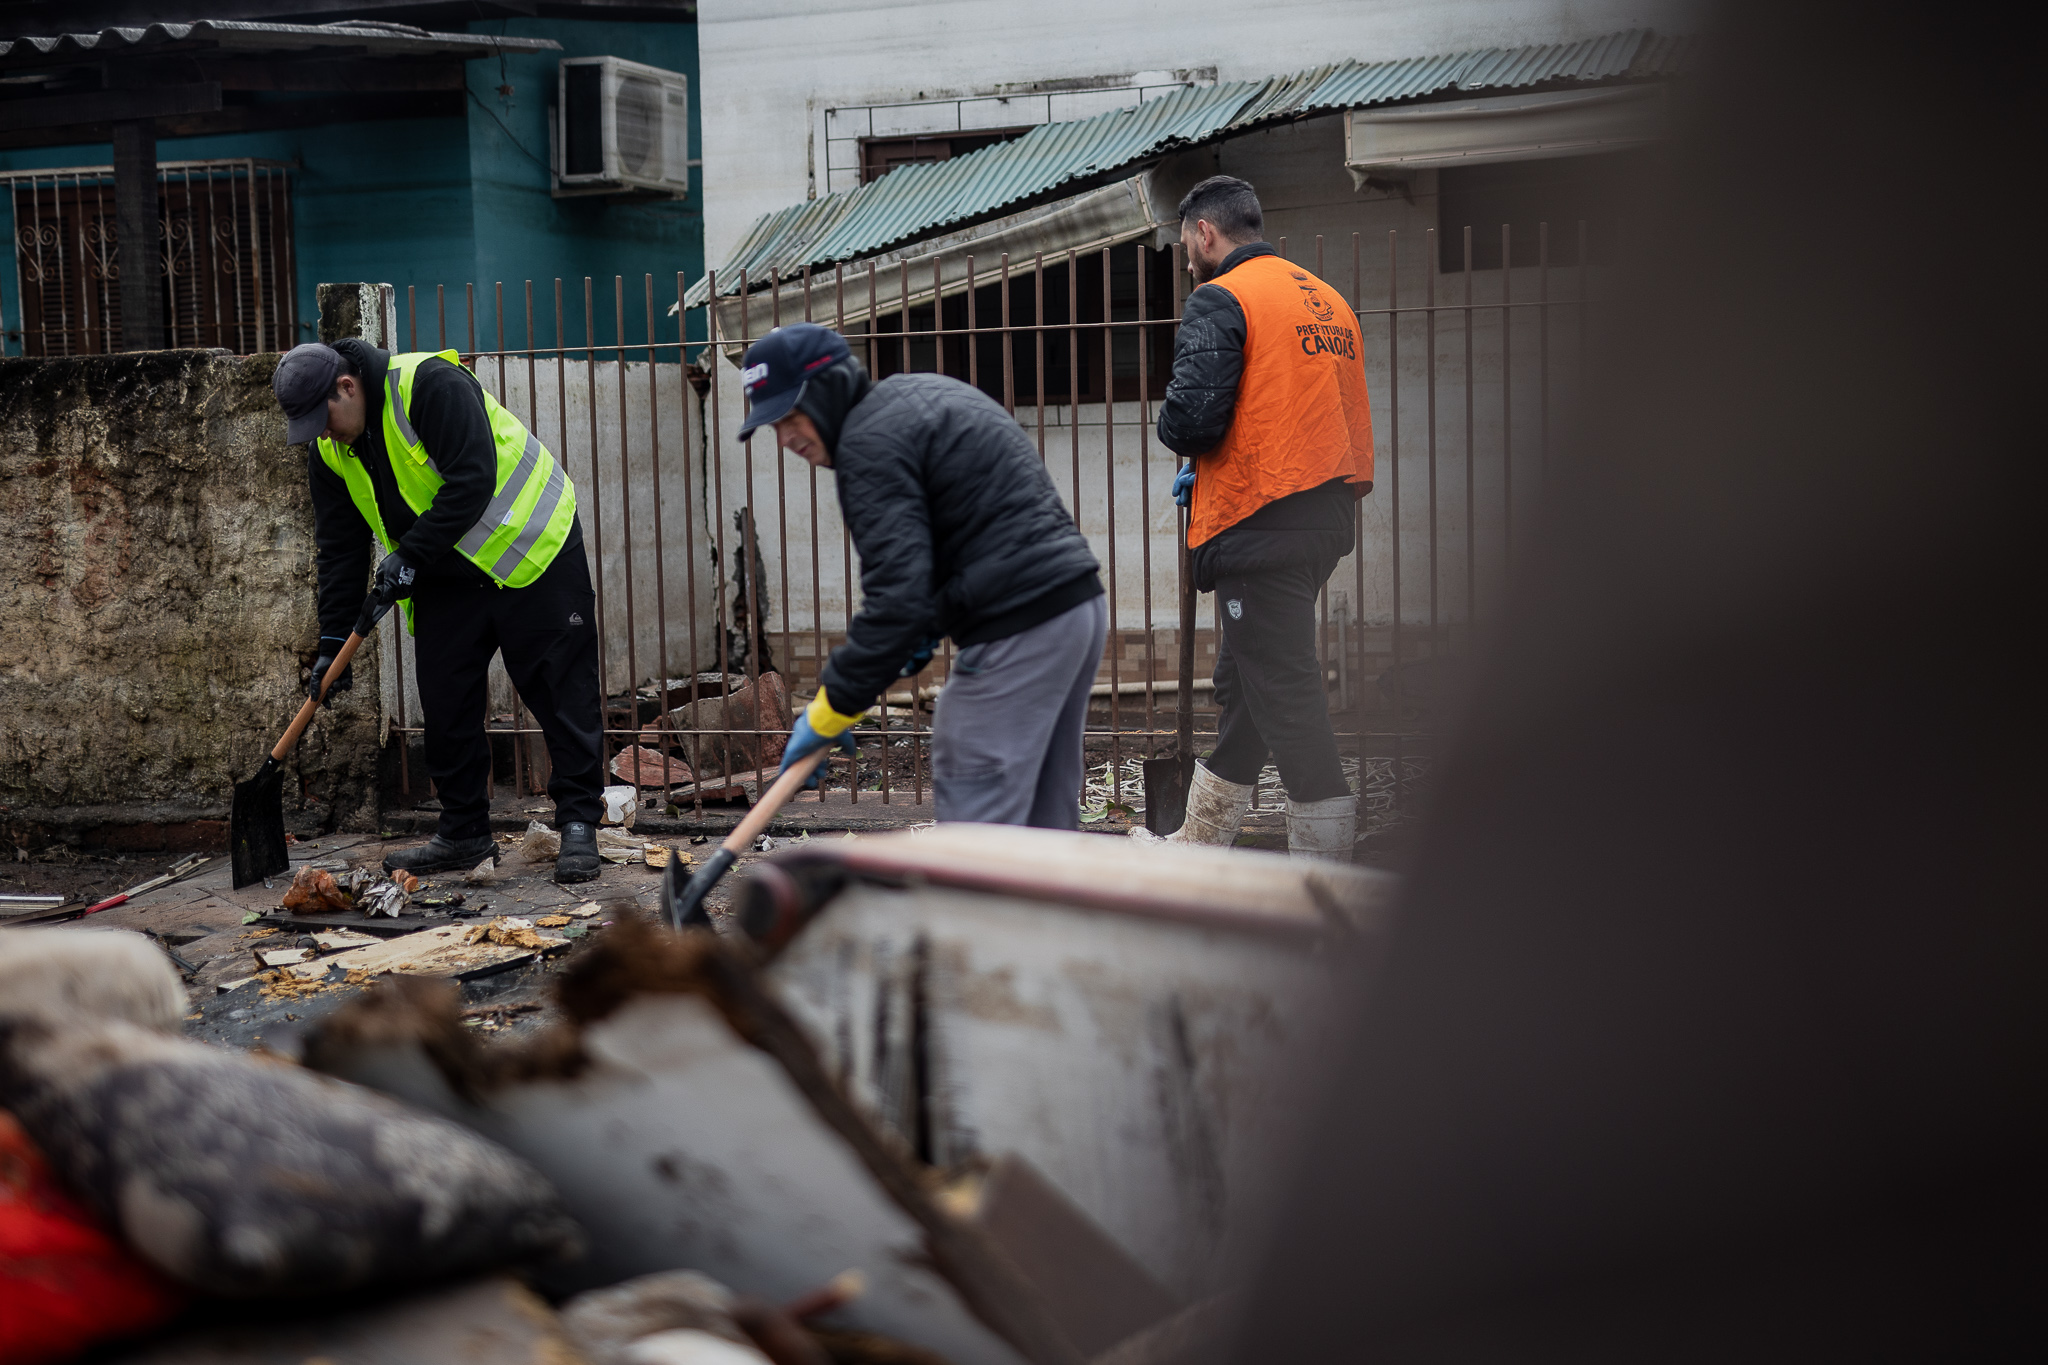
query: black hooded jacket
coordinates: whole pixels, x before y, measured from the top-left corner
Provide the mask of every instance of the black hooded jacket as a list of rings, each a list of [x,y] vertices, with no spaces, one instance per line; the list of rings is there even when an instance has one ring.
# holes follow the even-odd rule
[[[409,418],[445,481],[425,513],[415,513],[398,490],[384,444],[382,424],[386,374],[391,353],[351,337],[333,346],[353,365],[366,393],[366,432],[348,451],[370,474],[383,524],[425,587],[440,584],[487,585],[492,580],[452,547],[482,513],[496,487],[497,456],[479,381],[462,366],[437,358],[423,361],[415,373]],[[315,442],[306,446],[317,546],[318,613],[323,637],[347,637],[363,605],[373,555],[379,552],[368,523],[350,497],[345,481],[322,460]],[[581,546],[579,518],[562,550]]]
[[[871,705],[926,640],[946,635],[961,647],[1020,633],[1102,593],[1098,562],[1058,495],[1030,438],[1000,404],[967,383],[935,373],[900,374],[872,384],[857,360],[847,359],[809,380],[797,408],[812,419],[831,452],[842,516],[861,558],[862,604],[821,676],[831,706],[844,714]]]

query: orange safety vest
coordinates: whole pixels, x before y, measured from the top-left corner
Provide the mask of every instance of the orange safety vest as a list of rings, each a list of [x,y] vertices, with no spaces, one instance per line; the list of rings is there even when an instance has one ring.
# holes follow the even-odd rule
[[[1246,321],[1245,359],[1232,422],[1220,446],[1199,458],[1188,536],[1190,547],[1199,545],[1273,501],[1341,477],[1352,483],[1359,497],[1370,491],[1373,474],[1373,441],[1358,322],[1338,291],[1276,254],[1251,258],[1203,286],[1227,288],[1240,304]]]

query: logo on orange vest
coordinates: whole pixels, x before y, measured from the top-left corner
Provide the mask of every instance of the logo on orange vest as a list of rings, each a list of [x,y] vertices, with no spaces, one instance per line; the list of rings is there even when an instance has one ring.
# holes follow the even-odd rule
[[[1333,319],[1335,314],[1334,307],[1319,295],[1314,286],[1309,285],[1297,286],[1305,292],[1304,305],[1318,321],[1327,322]]]

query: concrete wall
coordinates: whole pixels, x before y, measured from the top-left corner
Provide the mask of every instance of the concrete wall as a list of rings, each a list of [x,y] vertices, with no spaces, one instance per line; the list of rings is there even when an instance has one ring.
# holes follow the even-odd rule
[[[78,828],[80,807],[101,808],[96,819],[171,822],[224,819],[234,783],[253,774],[302,701],[301,679],[316,647],[312,528],[303,453],[288,446],[269,384],[275,356],[232,358],[198,350],[67,360],[0,360],[0,557],[0,802],[14,836]],[[311,727],[295,754],[285,789],[288,826],[374,829],[378,728],[374,686],[360,686]],[[376,678],[374,643],[357,664],[358,678]]]

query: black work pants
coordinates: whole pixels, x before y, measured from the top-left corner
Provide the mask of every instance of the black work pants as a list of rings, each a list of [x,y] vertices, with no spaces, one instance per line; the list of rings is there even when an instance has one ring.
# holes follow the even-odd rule
[[[486,732],[487,678],[491,657],[501,652],[512,683],[542,729],[553,769],[547,790],[556,805],[556,826],[572,820],[598,824],[602,813],[602,718],[594,600],[585,553],[574,545],[558,555],[535,582],[520,589],[446,582],[421,585],[414,595],[417,684],[422,705],[426,763],[442,805],[438,831],[448,840],[475,838],[489,832],[487,781],[491,759]]]
[[[1289,796],[1300,803],[1328,799],[1348,793],[1329,714],[1321,667],[1315,649],[1315,602],[1334,565],[1334,561],[1264,569],[1241,575],[1219,575],[1214,584],[1222,632],[1213,682],[1220,712],[1218,744],[1205,764],[1218,778],[1241,785],[1255,782],[1270,754]]]

